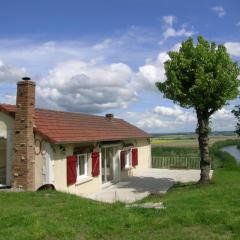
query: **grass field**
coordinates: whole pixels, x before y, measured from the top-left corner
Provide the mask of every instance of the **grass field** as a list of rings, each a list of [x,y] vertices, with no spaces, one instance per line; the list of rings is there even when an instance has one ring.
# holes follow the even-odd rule
[[[189,156],[195,155],[199,155],[199,151],[198,148],[192,147],[184,147],[172,146],[170,147],[158,145],[159,146],[154,146],[152,149],[152,155],[155,156],[166,156],[166,155],[170,156],[174,156],[179,155],[177,156],[185,155],[183,156],[191,155]]]
[[[195,134],[189,135],[166,135],[159,137],[151,139],[152,145],[152,155],[153,157],[152,166],[158,168],[188,168],[193,169],[200,168],[197,163],[200,159],[197,138]],[[221,142],[222,145],[226,144],[227,145],[240,145],[239,138],[234,135],[228,136],[220,135],[216,136],[210,135],[209,146],[213,149],[213,145],[218,146],[217,142]],[[211,167],[213,168],[214,162],[212,161]],[[209,156],[213,159],[211,152]],[[221,155],[224,153],[220,153]]]
[[[190,147],[168,146],[164,146],[158,145],[152,148],[152,167],[155,168],[160,168],[181,169],[199,169],[200,167],[200,163],[199,152],[198,148],[194,147]]]
[[[8,240],[63,239],[112,239],[117,240],[124,239],[135,240],[142,239],[185,240],[240,239],[240,170],[232,157],[228,154],[219,152],[219,148],[229,143],[215,144],[212,149],[212,155],[217,163],[212,185],[206,186],[200,186],[195,184],[177,185],[169,191],[166,195],[160,196],[150,196],[142,201],[147,202],[151,201],[164,203],[166,209],[162,210],[125,208],[125,205],[121,203],[111,204],[105,204],[58,192],[40,192],[32,193],[28,192],[18,193],[14,193],[0,192],[0,239]]]
[[[155,137],[151,139],[151,143],[153,147],[159,146],[168,147],[184,147],[197,148],[198,146],[197,136],[195,135],[171,135],[164,135],[166,136],[156,137]],[[210,136],[209,141],[210,146],[214,143],[218,141],[223,141],[231,139],[237,139],[237,137],[235,136],[229,136],[220,135],[216,136]]]

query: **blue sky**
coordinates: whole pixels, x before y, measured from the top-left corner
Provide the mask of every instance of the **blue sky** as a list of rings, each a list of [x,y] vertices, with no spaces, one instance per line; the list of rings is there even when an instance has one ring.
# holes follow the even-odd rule
[[[240,1],[203,1],[177,0],[159,1],[155,0],[101,1],[94,0],[82,1],[57,1],[53,0],[31,1],[24,0],[18,1],[9,0],[1,2],[0,15],[0,102],[15,103],[16,81],[26,74],[37,82],[37,106],[70,111],[88,112],[101,115],[111,112],[150,132],[171,132],[194,131],[196,126],[195,112],[191,109],[183,109],[173,104],[170,100],[164,99],[154,86],[155,81],[165,81],[163,63],[168,59],[167,51],[178,49],[180,42],[191,36],[202,35],[209,40],[224,44],[235,61],[240,61],[240,19],[239,15]],[[212,129],[217,130],[234,130],[235,120],[230,111],[239,100],[235,100],[214,115],[212,119]]]

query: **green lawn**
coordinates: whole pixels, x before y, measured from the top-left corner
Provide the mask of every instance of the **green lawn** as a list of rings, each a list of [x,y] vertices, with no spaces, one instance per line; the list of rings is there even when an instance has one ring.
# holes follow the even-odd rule
[[[149,201],[159,201],[164,202],[166,210],[140,209],[126,209],[123,204],[119,203],[115,204],[104,204],[88,200],[75,196],[58,192],[14,193],[0,192],[0,239],[22,240],[33,239],[164,239],[186,239],[192,240],[211,239],[240,239],[240,170],[229,155],[222,156],[217,154],[217,146],[214,150],[218,164],[214,174],[214,183],[208,186],[200,186],[193,184],[179,185],[170,190],[165,196],[151,196],[143,200],[144,202]]]

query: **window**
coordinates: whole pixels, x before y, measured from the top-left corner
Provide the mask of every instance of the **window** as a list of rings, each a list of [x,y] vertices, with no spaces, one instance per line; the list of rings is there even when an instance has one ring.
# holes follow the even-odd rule
[[[80,154],[79,156],[78,154],[77,165],[77,178],[80,179],[87,177],[88,173],[87,175],[88,171],[88,163],[87,154]]]
[[[125,150],[125,168],[130,168],[131,166],[131,150],[127,150],[126,152]]]

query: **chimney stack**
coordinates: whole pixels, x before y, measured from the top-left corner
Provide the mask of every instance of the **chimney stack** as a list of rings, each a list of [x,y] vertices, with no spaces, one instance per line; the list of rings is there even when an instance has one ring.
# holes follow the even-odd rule
[[[115,116],[111,113],[107,113],[105,116],[107,119],[112,120],[114,117]]]
[[[16,105],[15,124],[14,141],[13,150],[12,185],[13,188],[21,188],[25,190],[31,191],[35,191],[35,162],[34,139],[34,135],[33,130],[35,122],[35,84],[29,77],[25,77],[17,83],[17,92]]]

